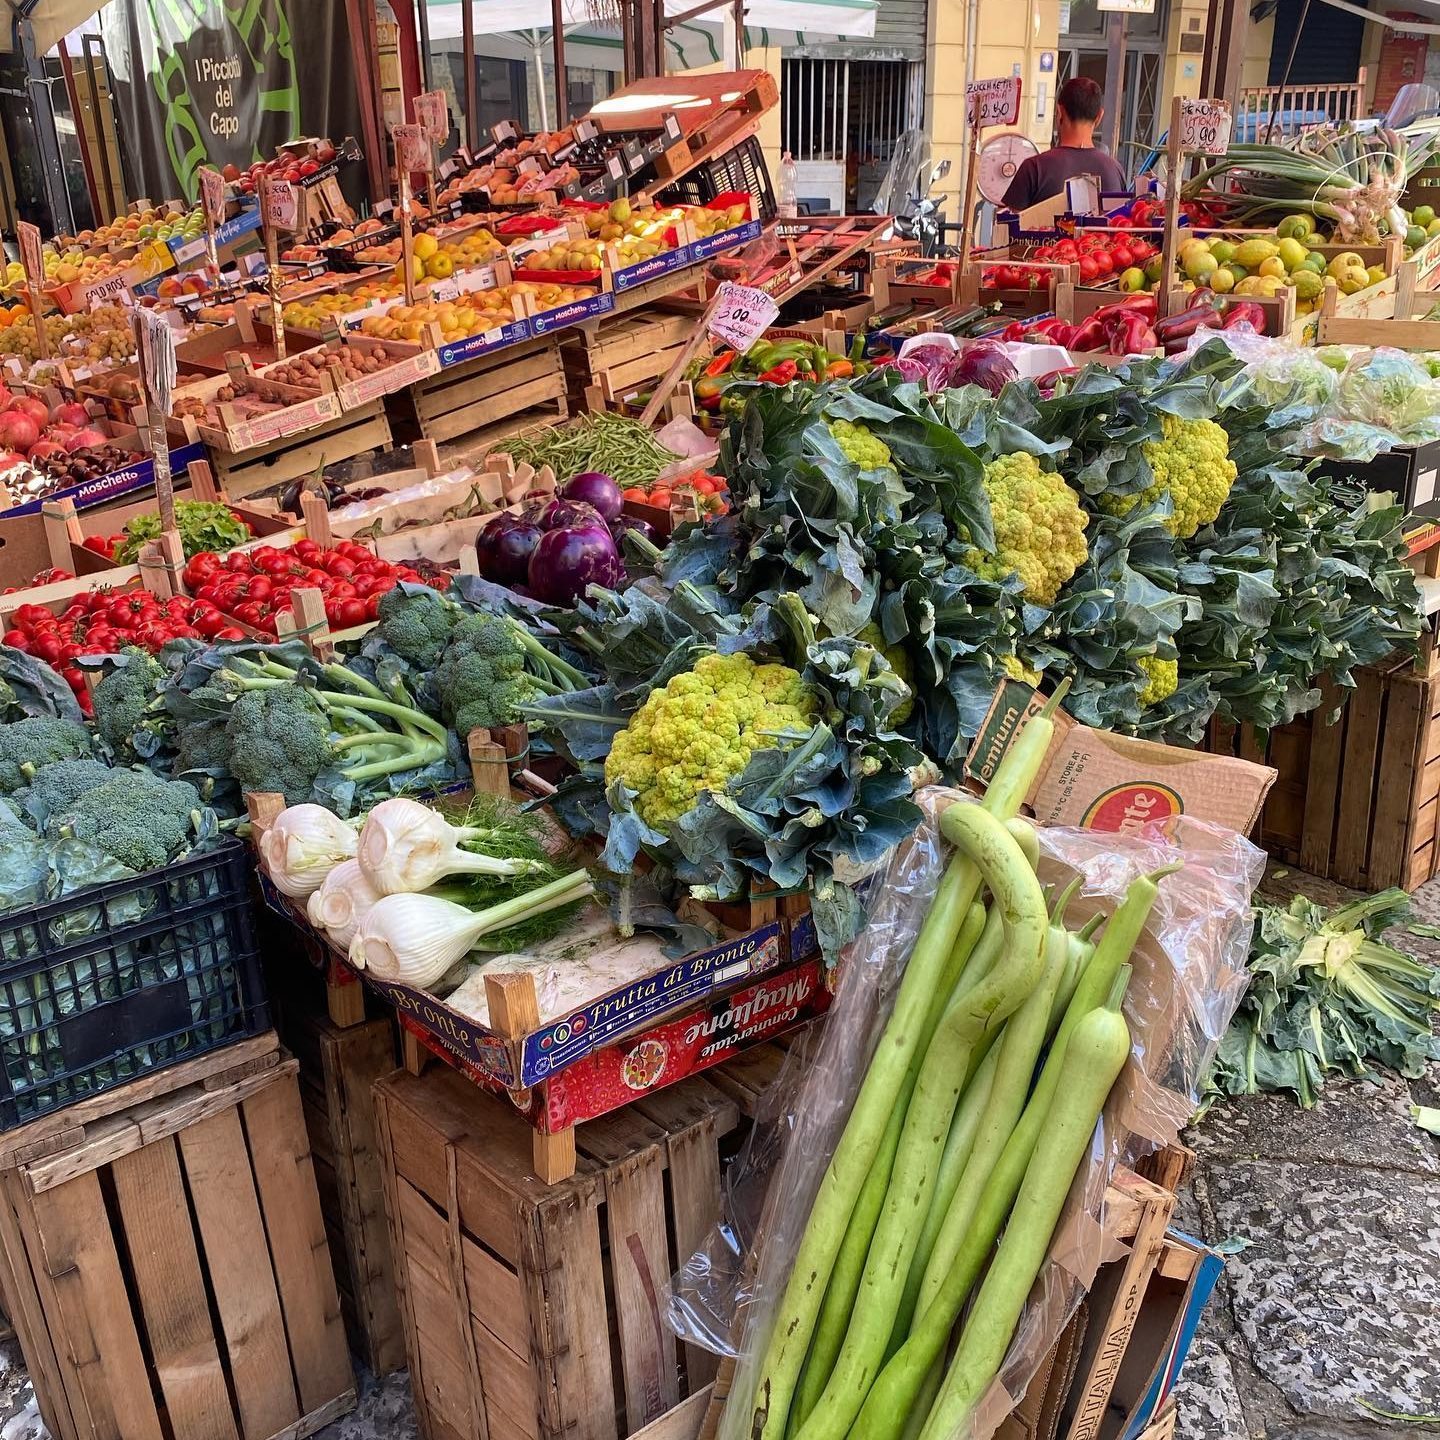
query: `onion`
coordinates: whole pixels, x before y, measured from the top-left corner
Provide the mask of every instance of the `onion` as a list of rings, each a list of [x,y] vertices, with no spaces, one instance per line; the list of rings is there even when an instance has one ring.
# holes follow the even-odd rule
[[[586,471],[573,476],[563,487],[561,493],[565,499],[583,502],[592,506],[607,523],[615,521],[621,514],[623,503],[620,487],[612,477],[602,472]]]

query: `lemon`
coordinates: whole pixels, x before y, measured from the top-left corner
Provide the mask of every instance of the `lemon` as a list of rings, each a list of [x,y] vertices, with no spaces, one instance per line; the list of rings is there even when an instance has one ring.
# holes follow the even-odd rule
[[[1330,258],[1326,269],[1330,275],[1338,279],[1342,271],[1355,267],[1364,268],[1364,263],[1360,256],[1354,252],[1342,252]]]
[[[1292,238],[1298,241],[1304,241],[1315,232],[1312,218],[1305,214],[1296,214],[1283,218],[1276,228],[1276,233],[1281,239]]]
[[[1242,242],[1237,249],[1234,257],[1249,270],[1255,270],[1266,260],[1278,254],[1278,247],[1275,243],[1260,237],[1255,237]]]
[[[1211,242],[1209,246],[1210,252],[1222,266],[1235,258],[1238,246],[1232,241],[1220,239]]]
[[[1215,272],[1218,267],[1218,263],[1212,254],[1207,249],[1191,248],[1184,257],[1183,267],[1186,275],[1192,280],[1201,281]]]
[[[1217,294],[1227,294],[1232,292],[1236,283],[1236,278],[1231,270],[1224,267],[1219,267],[1209,277],[1210,288]]]
[[[1324,283],[1323,278],[1310,269],[1301,268],[1292,275],[1291,280],[1298,301],[1313,301],[1323,293]]]
[[[1125,269],[1119,277],[1119,288],[1126,292],[1139,292],[1147,282],[1144,272],[1140,267],[1132,266]]]
[[[1263,260],[1258,267],[1257,273],[1261,276],[1283,280],[1287,274],[1287,266],[1277,253]]]
[[[1385,270],[1383,264],[1376,264],[1367,267],[1367,274],[1370,284],[1378,284],[1386,278]]]
[[[1433,207],[1427,204],[1423,204],[1415,207],[1411,213],[1411,223],[1421,227],[1427,227],[1436,220],[1436,213]]]
[[[1309,252],[1305,246],[1299,239],[1288,236],[1280,240],[1277,250],[1277,257],[1283,264],[1286,271],[1292,271],[1304,262]]]

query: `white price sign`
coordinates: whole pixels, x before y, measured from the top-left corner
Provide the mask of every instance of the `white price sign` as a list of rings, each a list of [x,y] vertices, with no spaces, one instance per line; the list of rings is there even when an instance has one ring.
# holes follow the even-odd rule
[[[397,169],[406,173],[429,170],[433,162],[430,134],[423,124],[396,125],[392,132],[395,147]]]
[[[299,193],[295,186],[289,182],[266,177],[262,186],[262,220],[270,227],[283,230],[295,230],[299,224]]]
[[[1223,155],[1228,148],[1232,119],[1228,103],[1214,99],[1182,99],[1180,114],[1180,148],[1182,152],[1209,155]]]
[[[969,122],[972,126],[978,128],[1017,124],[1020,116],[1021,79],[1018,75],[975,81],[966,83],[966,103]]]
[[[33,224],[26,222],[19,222],[17,226],[17,236],[23,265],[28,283],[34,287],[43,287],[46,280],[42,249],[42,240],[39,228]]]
[[[707,327],[710,334],[742,354],[749,350],[779,315],[779,307],[765,291],[725,281],[719,286],[718,301]]]
[[[199,172],[202,202],[205,213],[211,224],[217,226],[224,222],[226,207],[225,182],[220,172],[208,167],[202,167]]]
[[[433,91],[417,94],[413,99],[414,121],[426,129],[431,140],[438,145],[443,145],[449,136],[450,124],[447,96],[444,91]]]

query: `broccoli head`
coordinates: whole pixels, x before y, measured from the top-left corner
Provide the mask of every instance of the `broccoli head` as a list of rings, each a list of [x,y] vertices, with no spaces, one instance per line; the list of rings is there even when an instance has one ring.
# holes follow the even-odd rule
[[[397,585],[380,597],[377,608],[378,632],[388,645],[405,660],[422,670],[429,670],[437,663],[461,612],[431,587],[410,591]]]
[[[435,683],[443,719],[461,738],[477,727],[491,729],[513,723],[518,718],[517,707],[538,699],[548,691],[526,669],[527,649],[522,628],[507,619],[481,613],[466,616],[454,629],[435,669]]]
[[[18,799],[39,824],[44,824],[49,817],[65,809],[92,788],[105,783],[118,772],[99,760],[83,757],[55,762],[39,769],[27,788],[19,792]]]
[[[288,805],[310,801],[316,777],[333,762],[329,720],[321,706],[300,686],[244,690],[233,703],[225,728],[229,769],[244,792],[283,792]]]
[[[124,652],[127,663],[115,667],[96,684],[92,693],[95,726],[100,738],[116,756],[130,759],[135,756],[133,737],[144,721],[147,708],[155,697],[155,684],[166,672],[159,662],[142,650],[131,648]]]
[[[34,716],[0,727],[0,793],[10,794],[28,784],[34,771],[54,761],[91,755],[91,740],[84,726],[74,721],[50,716]]]
[[[89,788],[64,809],[52,814],[45,831],[51,839],[75,838],[93,845],[137,873],[161,867],[188,849],[194,837],[194,821],[201,809],[201,799],[194,787],[183,781],[167,781],[147,770],[113,770],[102,784]]]

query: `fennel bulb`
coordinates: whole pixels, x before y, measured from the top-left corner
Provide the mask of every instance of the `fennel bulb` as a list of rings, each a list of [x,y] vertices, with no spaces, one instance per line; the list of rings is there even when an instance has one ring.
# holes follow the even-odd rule
[[[536,915],[578,901],[593,893],[593,887],[585,871],[575,871],[529,892],[476,912],[441,896],[403,892],[381,896],[361,919],[348,949],[351,962],[380,980],[393,980],[421,990],[430,987],[480,943],[484,936],[508,929]]]
[[[335,867],[356,854],[357,838],[354,828],[322,806],[312,803],[303,803],[286,808],[259,837],[259,850],[271,880],[282,893],[293,898],[303,898],[315,892]]]
[[[366,878],[356,859],[352,858],[339,863],[327,876],[319,888],[310,895],[307,906],[307,914],[312,925],[327,932],[330,939],[340,948],[347,952],[359,923],[381,897]]]
[[[461,848],[465,842],[484,839],[490,832],[483,828],[459,827],[450,824],[442,814],[419,802],[402,796],[383,801],[367,814],[360,836],[356,857],[370,884],[382,895],[421,892],[451,875],[468,874],[509,877],[543,873],[549,868],[544,862],[531,859],[501,859]]]

